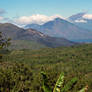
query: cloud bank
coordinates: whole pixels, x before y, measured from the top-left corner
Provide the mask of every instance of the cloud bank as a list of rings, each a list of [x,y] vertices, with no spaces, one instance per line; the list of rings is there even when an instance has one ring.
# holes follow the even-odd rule
[[[87,21],[82,19],[78,20],[75,20],[75,22],[82,23],[87,23]]]
[[[37,14],[36,15],[28,16],[23,16],[18,18],[14,20],[15,23],[23,25],[35,23],[37,24],[41,24],[40,25],[52,20],[58,17],[61,18],[65,19],[63,17],[59,15],[49,16]]]
[[[92,14],[86,14],[82,17],[85,19],[92,19]]]
[[[41,25],[49,21],[55,20],[53,19],[60,17],[58,18],[64,19],[68,21],[68,18],[65,18],[60,15],[57,14],[52,16],[48,16],[41,14],[34,14],[30,16],[26,16],[16,17],[11,18],[7,17],[4,17],[4,14],[7,13],[5,10],[0,8],[0,23],[5,23],[6,22],[15,24],[20,26],[24,26],[28,24],[37,24]],[[86,23],[87,21],[85,20],[89,19],[87,20],[92,20],[92,14],[82,13],[78,13],[80,14],[74,15],[74,18],[79,17],[73,21],[75,22]]]
[[[92,20],[92,14],[88,14],[86,13],[84,14],[80,17],[76,15],[77,17],[76,21],[75,19],[74,22],[79,23],[87,23],[88,20]]]

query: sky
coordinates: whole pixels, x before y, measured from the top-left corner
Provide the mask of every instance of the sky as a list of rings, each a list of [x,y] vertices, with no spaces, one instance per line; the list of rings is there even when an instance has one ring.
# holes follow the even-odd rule
[[[80,12],[84,12],[86,11],[91,14],[92,14],[92,0],[0,0],[0,20],[6,21],[4,20],[11,21],[11,22],[15,20],[18,22],[18,21],[22,22],[25,20],[28,20],[25,22],[30,22],[29,19],[32,21],[32,17],[34,19],[40,18],[38,21],[38,23],[41,18],[43,20],[42,22],[46,21],[46,20],[48,16],[52,17],[48,20],[55,18],[54,17],[58,16],[66,18],[72,15]],[[41,17],[45,17],[45,19],[44,19]],[[21,21],[22,19],[23,21]]]

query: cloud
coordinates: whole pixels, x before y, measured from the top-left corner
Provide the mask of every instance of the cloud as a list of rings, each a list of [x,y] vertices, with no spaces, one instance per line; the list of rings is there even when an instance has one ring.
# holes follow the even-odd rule
[[[82,19],[78,20],[75,20],[75,22],[80,23],[87,23],[87,21]]]
[[[6,13],[6,11],[5,10],[0,8],[0,15],[2,15]]]
[[[0,16],[0,20],[1,22],[4,18]]]
[[[0,22],[3,23],[7,23],[5,22],[9,23],[13,23],[14,21],[14,20],[6,17],[0,16]]]
[[[59,15],[49,16],[37,14],[36,15],[28,16],[23,16],[15,19],[14,22],[16,22],[18,24],[24,25],[34,23],[39,24],[43,24],[58,17],[60,18],[64,18],[63,17]]]
[[[86,14],[82,17],[85,19],[92,19],[92,14]]]

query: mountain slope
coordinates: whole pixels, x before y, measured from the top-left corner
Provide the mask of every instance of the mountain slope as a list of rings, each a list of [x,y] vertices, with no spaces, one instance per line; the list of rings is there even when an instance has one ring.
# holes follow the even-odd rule
[[[79,40],[92,39],[92,32],[88,30],[83,29],[65,20],[58,18],[54,19],[56,20],[50,21],[42,25],[37,26],[39,25],[35,26],[37,27],[31,25],[31,29],[32,28],[39,30],[41,32],[50,36],[57,37],[61,37],[71,40]]]
[[[46,48],[48,47],[43,44],[41,44],[35,41],[31,41],[23,40],[14,40],[10,43],[12,44],[8,47],[10,50],[14,50],[27,49],[33,50],[36,49],[34,50],[42,48]]]
[[[41,25],[37,24],[29,24],[25,26],[25,29],[33,28],[34,29],[35,28],[36,29],[40,28]]]
[[[48,47],[52,47],[67,46],[73,45],[76,44],[63,38],[52,37],[45,35],[42,33],[32,29],[28,29],[26,30],[18,27],[12,24],[6,23],[4,24],[0,24],[0,32],[3,32],[5,36],[6,35],[8,37],[9,37],[14,41],[12,42],[19,40],[17,41],[21,40],[24,41],[22,40],[29,42],[31,42],[31,45],[33,41],[34,42],[42,45],[43,46]],[[21,48],[23,47],[22,45]]]

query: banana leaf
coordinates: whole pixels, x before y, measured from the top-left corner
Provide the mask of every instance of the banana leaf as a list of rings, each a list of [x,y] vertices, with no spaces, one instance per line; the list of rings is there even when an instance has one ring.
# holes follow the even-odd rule
[[[44,92],[52,92],[52,91],[48,84],[48,80],[46,74],[43,72],[41,72],[41,74],[43,78],[43,85],[42,83],[43,86],[42,87]]]
[[[74,78],[66,84],[62,90],[61,88],[61,92],[66,92],[71,89],[73,88],[73,87],[77,82],[77,78]]]
[[[57,81],[53,92],[60,92],[62,85],[63,87],[64,79],[64,74],[63,75],[62,73]]]

